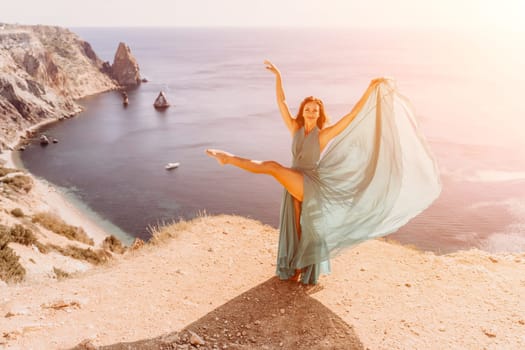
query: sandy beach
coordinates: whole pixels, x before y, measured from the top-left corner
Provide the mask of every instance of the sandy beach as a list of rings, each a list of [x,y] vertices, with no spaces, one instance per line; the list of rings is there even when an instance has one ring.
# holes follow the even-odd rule
[[[0,154],[0,162],[4,168],[13,168],[21,171],[10,175],[22,175],[31,179],[31,189],[29,193],[20,193],[12,192],[1,197],[3,211],[0,217],[3,225],[10,226],[22,224],[23,226],[32,228],[39,242],[46,245],[66,247],[72,244],[82,249],[99,249],[104,239],[112,234],[118,234],[124,242],[128,243],[132,240],[124,233],[117,230],[108,230],[108,223],[102,220],[97,221],[87,213],[85,208],[80,207],[74,203],[58,188],[44,180],[30,174],[23,166],[16,151],[21,145],[23,141],[22,135],[34,132],[46,124],[56,122],[54,118],[50,118],[28,129],[18,133],[17,138],[9,147],[15,151],[5,151]],[[25,269],[24,283],[31,284],[45,280],[56,281],[55,267],[67,273],[77,273],[86,271],[94,266],[87,261],[75,259],[56,252],[42,253],[35,245],[27,246],[11,242],[10,246],[20,259],[20,263]],[[72,241],[45,228],[41,227],[35,231],[34,226],[31,222],[31,216],[40,213],[56,216],[69,225],[82,228],[86,235],[93,240],[93,245],[89,245],[76,241]],[[21,210],[25,217],[15,218],[10,212],[15,209]]]
[[[51,184],[35,177],[31,175],[34,185],[32,189],[32,197],[40,200],[35,200],[31,203],[28,203],[34,211],[44,211],[48,210],[56,214],[71,225],[82,227],[91,238],[98,244],[104,240],[109,234],[99,225],[74,205],[67,200],[64,195],[60,193],[58,189]],[[18,155],[16,153],[22,140],[21,136],[26,134],[36,132],[39,128],[58,121],[54,118],[50,118],[35,125],[17,134],[16,140],[8,146],[14,151],[5,151],[0,154],[0,161],[4,167],[18,169],[24,172],[28,171],[22,165]]]

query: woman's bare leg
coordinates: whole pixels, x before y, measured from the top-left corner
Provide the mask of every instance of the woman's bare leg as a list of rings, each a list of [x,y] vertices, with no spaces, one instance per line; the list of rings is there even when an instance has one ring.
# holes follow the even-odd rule
[[[242,158],[226,152],[218,150],[209,149],[205,151],[209,156],[215,158],[221,165],[228,164],[233,165],[253,173],[265,174],[273,176],[278,182],[282,184],[291,195],[300,202],[302,202],[304,193],[303,180],[303,175],[299,172],[289,168],[285,167],[274,161],[259,161]]]
[[[288,192],[292,195],[294,203],[294,215],[295,225],[299,241],[301,238],[301,227],[300,223],[301,207],[304,193],[303,180],[303,175],[299,172],[289,168],[284,167],[275,161],[258,161],[242,158],[226,152],[218,150],[208,149],[206,153],[217,160],[221,165],[230,164],[251,172],[255,173],[271,175],[285,187]],[[294,276],[289,279],[293,281],[299,281],[301,273],[301,269],[297,269]]]
[[[302,239],[301,238],[301,232],[302,234],[301,228],[300,219],[302,207],[302,202],[294,198],[293,200],[294,204],[295,224],[297,231],[298,236],[298,240]]]
[[[300,219],[302,207],[302,202],[294,198],[293,197],[294,211],[294,215],[295,225],[298,237],[298,241],[300,241],[301,237],[302,230],[301,229]],[[295,273],[296,274],[289,279],[296,282],[298,282],[299,281],[302,270],[300,269],[296,269]]]

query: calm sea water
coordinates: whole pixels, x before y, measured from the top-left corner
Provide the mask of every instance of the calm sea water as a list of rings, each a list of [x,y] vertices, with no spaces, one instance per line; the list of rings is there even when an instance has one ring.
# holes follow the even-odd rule
[[[476,247],[488,250],[525,250],[525,143],[523,135],[525,113],[521,93],[525,77],[525,41],[523,37],[439,32],[423,32],[396,30],[304,29],[77,28],[72,29],[90,43],[102,59],[111,61],[120,41],[126,42],[139,62],[141,74],[150,81],[128,92],[130,105],[124,109],[119,93],[110,92],[80,100],[86,110],[76,118],[46,127],[41,131],[61,141],[44,148],[35,143],[22,153],[22,161],[30,171],[63,188],[99,215],[133,236],[149,238],[148,226],[194,216],[201,212],[236,214],[247,216],[277,227],[282,188],[270,177],[253,175],[231,167],[221,167],[203,153],[207,147],[220,148],[254,159],[271,159],[289,165],[291,137],[281,120],[275,101],[274,79],[261,62],[270,58],[282,70],[288,103],[294,113],[304,96],[315,95],[323,99],[333,121],[348,112],[364,91],[371,78],[379,76],[395,76],[402,92],[411,99],[422,128],[439,163],[444,187],[441,197],[426,211],[390,237],[404,243],[439,252]],[[173,106],[160,113],[151,106],[160,90],[164,90]],[[169,162],[181,162],[179,169],[166,172],[164,165]]]

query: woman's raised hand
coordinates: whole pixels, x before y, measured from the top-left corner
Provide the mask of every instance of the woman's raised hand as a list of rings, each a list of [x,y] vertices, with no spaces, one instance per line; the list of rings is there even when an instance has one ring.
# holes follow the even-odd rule
[[[372,80],[370,85],[375,85],[385,82],[387,79],[383,77],[379,77],[381,78],[376,78]]]
[[[265,68],[269,70],[277,76],[280,76],[280,72],[276,66],[268,60],[265,60],[264,63],[266,66]]]

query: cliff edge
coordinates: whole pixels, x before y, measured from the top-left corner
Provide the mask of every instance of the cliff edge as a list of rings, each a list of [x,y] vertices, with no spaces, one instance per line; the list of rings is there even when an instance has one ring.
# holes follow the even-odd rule
[[[252,220],[233,216],[201,217],[165,227],[154,233],[153,244],[117,257],[111,263],[59,282],[43,281],[37,284],[16,284],[0,290],[0,316],[0,327],[6,348],[34,349],[113,349],[311,349],[523,349],[525,344],[525,254],[491,254],[477,250],[466,251],[445,255],[423,252],[380,240],[367,241],[332,259],[332,275],[321,277],[319,286],[304,287],[297,283],[280,281],[274,275],[278,230]]]

